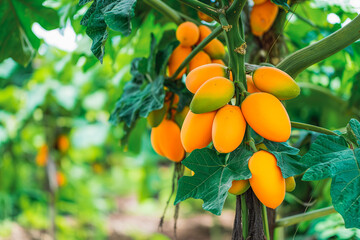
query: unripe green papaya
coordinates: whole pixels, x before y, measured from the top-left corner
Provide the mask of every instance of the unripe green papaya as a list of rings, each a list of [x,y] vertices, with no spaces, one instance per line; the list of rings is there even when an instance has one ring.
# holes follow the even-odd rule
[[[295,189],[296,185],[296,184],[295,180],[293,176],[289,177],[285,179],[286,188],[286,192],[291,192]]]
[[[157,127],[162,121],[163,120],[167,110],[167,104],[164,104],[162,108],[161,109],[155,110],[149,113],[148,118],[147,116],[147,121],[151,128],[152,127]]]
[[[234,84],[230,80],[223,77],[215,77],[210,79],[200,86],[200,87],[195,94],[192,100],[190,105],[190,109],[193,113],[197,114],[209,112],[216,110],[222,107],[228,103],[234,95],[235,91]]]
[[[254,71],[253,76],[253,81],[255,85],[260,91],[270,93],[275,96],[280,100],[286,100],[291,99],[297,97],[300,93],[300,88],[290,75],[287,74],[287,73],[276,68],[263,66],[259,68]]]
[[[182,125],[189,111],[190,110],[188,106],[185,106],[181,112],[177,112],[174,117],[174,121],[177,123],[180,128],[181,128]]]
[[[233,179],[232,184],[231,188],[227,191],[230,193],[236,195],[240,195],[247,191],[249,189],[250,185],[249,180],[234,180]]]

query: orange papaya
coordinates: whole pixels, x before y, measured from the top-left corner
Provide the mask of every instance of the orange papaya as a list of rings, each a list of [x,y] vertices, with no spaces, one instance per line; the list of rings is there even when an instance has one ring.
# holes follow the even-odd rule
[[[200,11],[197,11],[197,14],[199,18],[200,19],[204,21],[209,22],[209,23],[213,21],[213,18],[206,14]]]
[[[247,89],[247,91],[250,93],[259,92],[261,91],[257,88],[256,87],[254,84],[252,77],[250,75],[246,75]]]
[[[175,48],[169,59],[168,65],[169,75],[172,76],[176,71],[181,64],[190,53],[191,53],[192,49],[189,47],[182,47],[180,44],[179,46]],[[187,69],[186,68],[186,67],[181,70],[181,71],[176,77],[176,79],[181,78],[183,74],[185,74]]]
[[[198,42],[200,34],[198,26],[196,24],[187,21],[179,25],[176,31],[176,37],[178,41],[179,41],[181,46],[186,47],[190,47],[194,45]]]
[[[208,54],[203,51],[200,51],[200,52],[196,54],[192,60],[190,61],[189,66],[189,71],[191,71],[200,66],[204,65],[209,64],[211,63],[211,59]]]
[[[230,193],[236,195],[240,195],[247,191],[249,188],[250,187],[249,180],[233,180],[232,183],[232,185],[228,191]]]
[[[271,0],[267,0],[267,1],[261,4],[254,5],[250,14],[250,26],[252,33],[256,36],[260,37],[266,32],[270,29],[276,18],[278,11],[278,6],[270,1]]]
[[[214,39],[208,43],[204,48],[203,50],[212,58],[210,59],[223,59],[225,56],[225,49],[223,44],[217,39]],[[204,25],[200,25],[199,27],[200,33],[199,43],[204,40],[207,36],[211,34],[211,29]]]
[[[45,166],[47,163],[49,155],[49,150],[47,145],[45,144],[43,144],[40,148],[37,154],[36,159],[36,164],[41,167]]]
[[[211,62],[214,63],[220,64],[224,66],[225,66],[225,64],[223,60],[219,59],[212,59]]]

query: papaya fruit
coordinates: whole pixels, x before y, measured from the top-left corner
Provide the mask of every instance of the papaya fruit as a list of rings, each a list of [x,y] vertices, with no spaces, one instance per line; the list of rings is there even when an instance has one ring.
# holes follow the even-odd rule
[[[206,14],[200,11],[197,11],[197,14],[199,18],[200,19],[204,21],[209,22],[209,23],[213,21],[213,18]]]
[[[56,147],[60,152],[64,153],[68,150],[70,146],[70,142],[68,137],[65,135],[61,135],[59,136],[58,137],[56,143]]]
[[[254,35],[260,37],[266,32],[270,29],[276,18],[278,11],[278,6],[270,1],[271,0],[268,0],[261,4],[254,5],[250,14],[250,27],[253,34]]]
[[[226,77],[227,75],[227,67],[224,66],[216,63],[210,63],[212,64],[208,64],[198,67],[190,72],[187,76],[185,82],[187,89],[191,92],[195,94],[196,92],[200,87],[200,86],[208,80],[215,77]]]
[[[257,5],[261,4],[267,1],[265,0],[253,0],[254,4]]]
[[[158,127],[152,128],[151,135],[151,142],[154,149],[158,154],[163,156],[174,162],[180,162],[183,158],[185,154],[184,148],[182,146],[180,136],[180,129],[178,125],[172,120],[164,119]]]
[[[64,174],[65,173],[63,173],[59,171],[57,171],[56,174],[56,179],[58,187],[63,187],[66,183],[66,178]]]
[[[181,64],[190,53],[191,53],[192,49],[189,47],[182,47],[180,44],[179,46],[175,48],[171,55],[169,59],[168,65],[169,75],[172,76],[176,71]],[[186,73],[186,66],[176,77],[176,79],[180,78],[182,75]]]
[[[291,192],[295,189],[296,185],[296,184],[295,180],[293,176],[289,177],[285,179],[286,188],[286,192]]]
[[[260,90],[255,86],[253,81],[252,76],[248,75],[246,75],[247,89],[248,92],[251,93],[260,92]]]
[[[211,62],[214,63],[220,64],[224,66],[225,66],[225,64],[223,60],[219,59],[212,59]]]
[[[147,121],[150,127],[157,127],[162,121],[163,120],[168,109],[168,105],[166,104],[164,104],[162,108],[157,110],[155,110],[149,113],[148,118],[147,116]]]
[[[225,56],[225,49],[223,44],[217,39],[214,39],[208,43],[204,48],[203,50],[212,58],[210,59],[223,59]],[[211,29],[204,25],[201,25],[199,26],[200,36],[198,44],[202,41],[209,35],[211,34]]]
[[[232,183],[232,185],[228,191],[230,193],[236,195],[240,195],[247,191],[249,188],[250,187],[249,180],[233,180]]]
[[[215,148],[218,152],[223,153],[227,153],[231,152],[237,148],[241,143],[243,139],[245,133],[246,127],[246,122],[241,112],[240,107],[231,105],[226,105],[219,109],[216,114],[214,120],[212,127],[212,140]]]
[[[210,79],[200,86],[200,88],[196,92],[190,104],[190,109],[193,113],[197,114],[209,112],[216,110],[222,107],[228,103],[234,95],[235,89],[233,82],[226,78],[222,77],[215,77]]]
[[[211,59],[208,54],[203,51],[199,51],[190,62],[189,65],[189,71],[191,71],[198,67],[206,64],[210,64],[211,63]]]
[[[193,112],[189,111],[183,123],[181,130],[181,141],[184,148],[186,152],[191,153],[195,149],[200,149],[205,147],[211,143],[212,137],[212,128],[213,122],[216,112],[216,111],[199,114],[194,114]]]
[[[186,116],[189,111],[190,110],[188,106],[185,106],[181,112],[177,112],[174,117],[174,121],[177,123],[179,127],[181,127],[184,121]]]
[[[45,144],[43,144],[40,148],[37,154],[36,159],[36,164],[41,167],[44,167],[47,163],[49,155],[49,150],[47,145]]]
[[[288,140],[290,136],[291,132],[291,125],[289,117],[286,110],[280,101],[274,96],[268,93],[261,92],[259,93],[252,93],[242,102],[241,107],[242,112],[244,117],[246,121],[256,133],[265,138],[272,141],[277,142],[284,142]]]
[[[291,99],[297,97],[300,93],[300,88],[298,84],[294,81],[292,77],[285,72],[277,68],[264,66],[259,68],[254,71],[253,76],[253,81],[256,87],[261,91],[265,92],[270,93],[276,97],[281,100],[286,100]]]
[[[249,180],[250,185],[258,199],[266,206],[270,208],[274,209],[280,205],[284,199],[285,195],[285,180],[283,177],[280,169],[277,165],[277,161],[274,155],[266,151],[262,150],[253,154],[253,156],[249,159],[248,166],[252,176]]]
[[[193,171],[185,166],[184,169],[184,176],[194,176],[195,175],[194,171]]]
[[[196,24],[187,21],[179,25],[176,31],[176,37],[178,41],[179,41],[181,46],[186,47],[190,47],[194,45],[198,42],[200,36],[200,32],[198,27]]]

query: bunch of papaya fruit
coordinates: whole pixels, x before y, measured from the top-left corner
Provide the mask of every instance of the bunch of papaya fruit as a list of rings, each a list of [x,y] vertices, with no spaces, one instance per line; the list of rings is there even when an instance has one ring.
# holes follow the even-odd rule
[[[181,142],[186,152],[190,153],[195,149],[204,148],[212,142],[215,149],[220,153],[229,153],[233,151],[242,143],[246,129],[247,123],[257,133],[266,139],[276,142],[284,142],[289,139],[291,132],[291,123],[286,110],[280,100],[287,100],[300,95],[300,88],[290,76],[277,68],[264,66],[255,70],[252,75],[247,75],[247,85],[248,93],[241,106],[237,106],[229,104],[234,97],[235,88],[231,75],[225,66],[213,63],[198,67],[189,73],[186,78],[186,88],[195,95],[190,104],[190,109],[181,128]],[[242,194],[250,185],[257,196],[267,207],[276,208],[284,199],[286,185],[275,156],[265,149],[254,153],[249,162],[249,168],[252,174],[252,179],[235,181],[229,192],[236,194]]]
[[[182,63],[185,59],[191,52],[194,47],[204,40],[207,36],[211,34],[211,29],[204,25],[197,26],[195,23],[189,22],[184,22],[177,27],[176,34],[176,38],[180,43],[174,50],[171,55],[169,59],[168,66],[168,70],[169,76],[173,76]],[[222,60],[225,55],[225,49],[223,44],[217,39],[214,39],[204,47],[203,51],[198,52],[195,56],[190,62],[188,66],[184,67],[179,74],[175,77],[176,79],[181,78],[183,74],[196,68],[202,65],[207,64],[214,62],[224,64]]]
[[[275,4],[270,1],[272,0],[253,0],[254,4],[250,14],[250,27],[253,34],[254,35],[260,37],[271,28],[275,20],[279,10],[279,7]]]

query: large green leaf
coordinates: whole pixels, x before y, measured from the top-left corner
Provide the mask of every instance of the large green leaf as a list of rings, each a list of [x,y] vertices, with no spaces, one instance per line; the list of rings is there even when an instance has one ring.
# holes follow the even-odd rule
[[[310,167],[303,176],[303,180],[309,181],[312,180],[318,180],[326,178],[332,178],[331,189],[331,195],[334,208],[341,214],[345,221],[345,226],[348,228],[355,227],[360,228],[360,148],[356,148],[354,149],[348,148],[347,144],[342,137],[320,135],[312,145],[308,153],[303,157],[303,161]],[[350,124],[358,140],[360,139],[359,130],[360,132],[360,123],[355,120],[352,120],[352,124]]]
[[[131,20],[134,16],[134,11],[137,1],[138,0],[94,0],[92,4],[85,14],[81,22],[81,24],[87,27],[86,32],[93,41],[91,49],[95,56],[102,62],[105,50],[105,43],[108,37],[108,27],[113,30],[117,31],[126,36],[131,33]],[[80,0],[79,4],[82,5],[91,2],[88,0]]]
[[[300,160],[302,158],[297,154],[299,153],[299,149],[292,147],[287,143],[281,142],[281,143],[269,141],[269,140],[264,139],[264,141],[263,142],[268,149],[268,151],[272,153],[276,157],[277,161],[277,165],[280,167],[283,177],[286,178],[303,173],[307,168]]]
[[[31,27],[34,22],[38,22],[43,27],[48,30],[57,28],[59,25],[59,19],[55,10],[42,6],[43,0],[22,1],[20,0],[3,0],[0,5],[0,21],[2,25],[0,33],[0,62],[7,58],[11,57],[20,64],[27,65],[35,55],[36,51],[40,45],[40,41],[32,32]]]
[[[201,199],[204,201],[203,208],[217,215],[220,215],[226,198],[228,194],[228,190],[231,186],[232,181],[235,180],[249,179],[251,174],[248,168],[248,160],[253,153],[250,151],[242,144],[241,146],[230,154],[226,161],[226,154],[218,154],[216,150],[207,148],[194,150],[187,158],[182,161],[183,164],[190,169],[195,172],[195,176],[185,176],[180,179],[174,205],[189,198]]]

